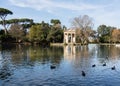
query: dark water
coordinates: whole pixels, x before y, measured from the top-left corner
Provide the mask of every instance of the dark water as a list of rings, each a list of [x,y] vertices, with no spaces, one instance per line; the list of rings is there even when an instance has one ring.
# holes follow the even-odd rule
[[[37,46],[28,46],[18,45],[10,46],[6,45],[0,47],[0,86],[120,86],[120,48],[116,47],[112,45],[111,46],[90,44],[91,45],[85,46],[74,46],[54,47],[44,48]],[[84,71],[86,76],[82,76],[81,71]],[[51,69],[51,65],[55,65],[55,68]],[[115,66],[115,70],[111,70],[111,66],[112,67]],[[107,66],[102,66],[105,62]],[[92,66],[93,64],[97,65],[93,68]]]

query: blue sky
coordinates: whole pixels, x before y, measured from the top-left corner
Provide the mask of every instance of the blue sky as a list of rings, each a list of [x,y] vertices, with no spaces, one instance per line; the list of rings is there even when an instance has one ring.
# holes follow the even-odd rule
[[[94,29],[96,29],[99,25],[103,24],[118,27],[116,28],[120,28],[120,0],[0,0],[0,7],[9,9],[10,10],[15,14],[7,16],[8,19],[13,18],[30,18],[34,20],[36,22],[40,22],[44,20],[46,22],[50,23],[50,20],[53,19],[60,19],[60,20],[62,23],[62,25],[66,25],[68,29],[69,28],[71,27],[71,20],[75,17],[79,16],[80,15],[86,15],[90,16],[93,20],[94,25]]]

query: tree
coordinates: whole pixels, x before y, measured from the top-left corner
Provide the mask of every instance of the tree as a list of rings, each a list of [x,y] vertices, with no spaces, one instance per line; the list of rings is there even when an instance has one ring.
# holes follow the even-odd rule
[[[22,19],[17,19],[19,20],[19,24],[21,24],[22,25],[24,29],[26,29],[32,26],[33,22],[33,20],[32,19],[24,18],[20,18]]]
[[[13,19],[5,20],[6,25],[6,29],[10,27],[10,26],[14,24],[18,24],[22,26],[25,33],[26,35],[27,33],[27,29],[31,27],[33,23],[33,20],[31,19],[26,18],[22,18],[20,19]],[[2,21],[0,21],[0,24],[2,24]]]
[[[59,28],[61,28],[61,23],[59,19],[51,19],[51,23],[53,24],[52,27]]]
[[[21,41],[24,35],[25,35],[21,25],[17,24],[12,24],[14,25],[11,25],[9,32],[9,33],[12,37],[16,39],[16,42],[19,42],[19,39]]]
[[[7,34],[7,31],[5,19],[6,19],[7,15],[12,15],[13,13],[13,12],[9,10],[4,8],[0,8],[0,17],[2,20],[2,26],[3,26],[5,30],[5,34]]]
[[[120,42],[120,30],[118,29],[114,29],[113,31],[112,29],[111,36],[111,40],[113,43]]]
[[[102,42],[109,42],[113,39],[111,39],[112,34],[112,30],[117,29],[114,27],[104,25],[100,25],[97,30],[99,37],[99,41]]]
[[[53,25],[49,25],[49,24],[44,22],[43,20],[41,23],[33,25],[32,26],[30,29],[29,34],[29,40],[32,42],[42,43],[57,42],[63,42],[63,29],[60,27],[56,27]]]
[[[38,42],[38,43],[42,42],[46,42],[47,40],[46,39],[50,29],[49,24],[47,23],[41,22],[43,23],[41,23],[37,25],[33,25],[30,29],[29,34],[29,38],[31,42]]]
[[[79,16],[74,18],[71,23],[72,23],[72,26],[76,29],[77,35],[77,39],[81,39],[79,40],[83,43],[81,44],[86,44],[84,43],[88,42],[88,37],[90,36],[92,29],[93,25],[92,18],[91,18],[87,15],[82,15],[84,16]]]
[[[51,23],[54,25],[59,24],[61,24],[60,20],[58,19],[51,19]]]
[[[108,32],[106,30],[107,26],[105,25],[100,25],[97,30],[98,34],[101,36],[107,34],[106,32]]]
[[[27,29],[28,29],[32,26],[33,22],[33,20],[32,19],[24,18],[20,18],[22,19],[18,19],[18,23],[22,26],[25,33],[26,35],[27,33]]]
[[[57,28],[53,27],[49,32],[48,37],[47,35],[47,40],[50,42],[57,43],[55,42],[60,42],[58,43],[63,42],[63,29],[59,28]]]
[[[62,29],[60,20],[56,19],[52,19],[51,22],[52,24],[54,24],[49,27],[51,28],[47,37],[47,41],[55,43],[56,42],[63,42],[63,29]],[[64,26],[63,28],[65,29],[67,27]]]
[[[5,34],[4,30],[0,30],[0,41],[2,41],[3,37],[4,39]]]
[[[30,28],[29,35],[29,40],[33,42],[34,41],[36,41],[37,35],[36,37],[37,29],[39,29],[38,25],[34,25]]]
[[[6,25],[5,23],[6,29],[8,29],[11,24],[11,21],[7,20],[5,20]],[[0,24],[3,25],[3,21],[0,21]]]

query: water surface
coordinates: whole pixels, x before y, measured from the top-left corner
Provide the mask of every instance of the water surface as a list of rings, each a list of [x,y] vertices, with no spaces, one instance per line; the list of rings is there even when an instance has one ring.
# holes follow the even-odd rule
[[[54,47],[46,47],[34,46],[14,45],[9,45],[1,46],[0,49],[0,86],[119,86],[120,82],[120,48],[116,47],[113,45],[101,45],[91,44],[87,46],[74,46]],[[81,71],[85,71],[86,76],[82,76]],[[55,65],[55,69],[51,69],[50,65]],[[111,70],[111,66],[112,67],[115,66],[116,70]],[[107,66],[102,66],[105,62]],[[92,66],[93,64],[97,65],[93,68]]]

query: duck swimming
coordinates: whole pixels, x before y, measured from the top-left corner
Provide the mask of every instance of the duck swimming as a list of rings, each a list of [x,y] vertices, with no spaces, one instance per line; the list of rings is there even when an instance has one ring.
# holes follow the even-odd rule
[[[84,76],[85,78],[86,75],[84,71],[82,71],[82,76]]]

